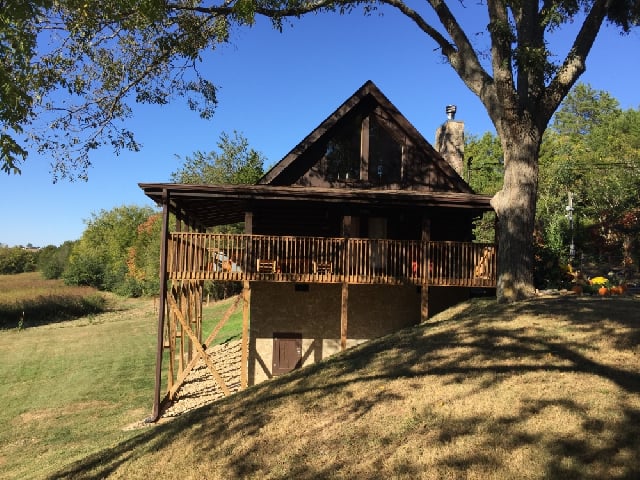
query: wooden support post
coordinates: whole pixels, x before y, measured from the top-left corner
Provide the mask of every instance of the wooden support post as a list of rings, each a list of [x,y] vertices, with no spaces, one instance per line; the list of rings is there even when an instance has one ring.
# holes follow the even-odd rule
[[[430,241],[431,239],[431,219],[425,216],[422,220],[421,236],[421,240],[424,241]]]
[[[425,322],[428,318],[429,310],[429,280],[432,273],[431,270],[433,264],[433,260],[431,257],[431,250],[426,243],[423,252],[423,274],[422,272],[423,281],[421,288],[421,294],[420,317],[421,322]],[[422,218],[421,238],[422,242],[430,242],[431,238],[431,219],[425,216]]]
[[[241,351],[241,389],[245,389],[248,385],[248,364],[249,358],[248,354],[249,338],[249,319],[250,309],[251,293],[250,282],[244,280],[243,285],[243,319],[242,328]]]
[[[420,318],[421,322],[425,322],[428,318],[429,310],[428,312],[429,300],[429,287],[426,283],[421,286],[421,305]]]
[[[175,302],[172,297],[168,297],[170,307],[174,312],[183,329],[183,331],[190,339],[204,361],[217,384],[218,384],[225,396],[229,396],[231,393],[222,377],[216,369],[210,358],[206,353],[202,345],[199,344],[198,340],[178,306]]]
[[[214,328],[205,341],[203,345],[203,350],[206,350],[215,339],[217,335],[235,311],[239,302],[239,296],[230,306],[225,313],[222,318]],[[169,398],[171,401],[184,382],[188,375],[196,365],[201,356],[199,352],[196,352],[196,355],[180,374],[175,382],[170,384],[169,391]],[[169,378],[172,379],[173,375]]]
[[[253,232],[253,212],[245,212],[244,229],[244,233],[250,236]]]
[[[341,350],[345,350],[347,345],[348,327],[348,283],[342,283],[341,308]]]
[[[152,422],[156,422],[160,416],[160,395],[162,379],[162,360],[164,348],[165,310],[165,304],[167,296],[167,285],[168,281],[167,268],[167,259],[169,228],[169,209],[170,195],[167,189],[163,189],[163,215],[161,231],[160,274],[160,288],[157,333],[156,367],[155,374],[154,401],[152,415],[147,421]]]

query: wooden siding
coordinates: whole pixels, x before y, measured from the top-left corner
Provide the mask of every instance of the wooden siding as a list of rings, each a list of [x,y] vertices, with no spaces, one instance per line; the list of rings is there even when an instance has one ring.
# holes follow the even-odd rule
[[[295,237],[289,236],[209,234],[177,232],[169,235],[168,277],[173,280],[263,281],[313,283],[391,284],[403,284],[478,287],[494,287],[496,283],[496,254],[495,245],[465,242],[445,242],[350,238]]]

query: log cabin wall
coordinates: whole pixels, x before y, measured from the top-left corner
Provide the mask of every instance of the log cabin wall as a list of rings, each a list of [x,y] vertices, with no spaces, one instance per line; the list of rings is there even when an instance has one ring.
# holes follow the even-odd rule
[[[331,207],[326,205],[292,204],[287,205],[263,203],[254,207],[253,214],[253,222],[252,226],[254,234],[263,235],[311,236],[318,237],[340,237],[342,211],[336,207]]]

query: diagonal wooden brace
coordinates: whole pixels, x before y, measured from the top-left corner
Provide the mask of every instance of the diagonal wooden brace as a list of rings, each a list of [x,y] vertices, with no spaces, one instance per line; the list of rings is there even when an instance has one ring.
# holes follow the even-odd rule
[[[223,379],[216,369],[211,360],[200,343],[198,338],[193,332],[181,311],[179,309],[175,301],[170,294],[167,298],[170,307],[180,322],[184,330],[190,338],[199,354],[205,362],[211,373],[223,392],[225,396],[229,396],[231,393]]]
[[[180,374],[173,385],[169,388],[169,398],[172,399],[182,385],[184,381],[196,365],[201,356],[200,351],[198,351],[194,357]],[[208,348],[210,344],[215,338],[217,334],[222,328],[236,309],[240,299],[239,295],[227,310],[222,318],[205,341],[204,344],[204,348]]]

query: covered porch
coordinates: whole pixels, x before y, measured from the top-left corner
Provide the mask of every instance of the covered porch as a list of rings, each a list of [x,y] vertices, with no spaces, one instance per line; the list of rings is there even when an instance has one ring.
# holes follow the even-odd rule
[[[465,241],[467,220],[490,209],[489,199],[478,195],[457,193],[286,187],[141,184],[145,193],[163,207],[160,295],[153,422],[159,417],[164,386],[164,400],[171,401],[190,371],[199,362],[203,362],[226,396],[231,391],[206,352],[215,335],[228,319],[225,315],[210,333],[203,331],[202,307],[205,281],[242,282],[242,292],[241,389],[250,385],[252,371],[271,372],[271,352],[264,353],[268,340],[263,332],[253,337],[254,319],[250,322],[250,313],[272,315],[275,310],[264,302],[289,283],[292,292],[309,292],[297,295],[299,309],[318,301],[313,312],[316,325],[331,325],[330,331],[317,327],[325,342],[318,359],[330,351],[342,350],[366,338],[355,333],[362,330],[362,314],[355,312],[370,309],[367,299],[375,287],[381,308],[396,301],[389,287],[409,300],[412,323],[429,317],[429,291],[435,289],[457,291],[473,288],[494,288],[496,283],[496,245]],[[365,214],[393,218],[393,211],[405,212],[405,223],[394,229],[390,220],[388,234],[399,238],[367,238],[346,234],[342,220]],[[244,234],[211,233],[211,227],[244,221]],[[295,218],[301,211],[309,217],[296,225]],[[395,313],[390,310],[385,317],[390,325]],[[278,234],[297,229],[302,234],[284,235]],[[319,228],[325,228],[322,235],[313,234]],[[329,309],[332,321],[325,323]],[[279,312],[283,322],[287,312]],[[252,293],[255,289],[256,299],[252,304]],[[287,334],[284,323],[280,332]]]

